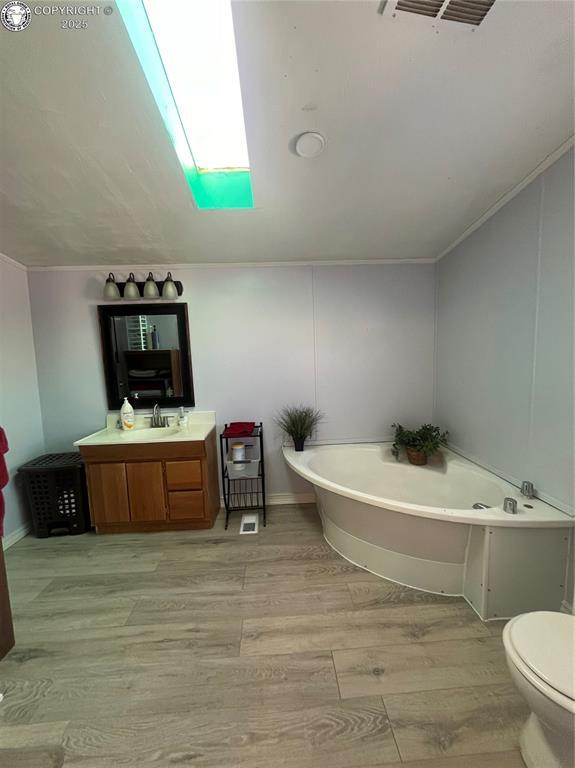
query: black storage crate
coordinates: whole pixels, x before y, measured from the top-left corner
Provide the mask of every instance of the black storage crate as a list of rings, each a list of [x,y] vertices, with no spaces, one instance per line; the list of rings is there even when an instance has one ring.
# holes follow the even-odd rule
[[[66,532],[73,535],[84,533],[89,527],[89,521],[84,466],[80,453],[70,453],[48,454],[39,457],[23,465],[19,470],[23,479],[32,520],[34,534],[41,538]]]

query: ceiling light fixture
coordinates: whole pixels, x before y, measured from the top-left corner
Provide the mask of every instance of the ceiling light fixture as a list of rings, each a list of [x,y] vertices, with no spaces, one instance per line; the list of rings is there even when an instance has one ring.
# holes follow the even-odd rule
[[[185,174],[198,208],[253,208],[253,199],[231,7],[232,0],[147,0],[117,0],[118,7]]]

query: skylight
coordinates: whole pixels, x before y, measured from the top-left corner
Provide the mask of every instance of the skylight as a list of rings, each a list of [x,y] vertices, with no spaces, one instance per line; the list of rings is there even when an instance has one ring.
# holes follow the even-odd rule
[[[197,204],[199,208],[252,208],[253,200],[230,0],[118,0],[117,4]]]

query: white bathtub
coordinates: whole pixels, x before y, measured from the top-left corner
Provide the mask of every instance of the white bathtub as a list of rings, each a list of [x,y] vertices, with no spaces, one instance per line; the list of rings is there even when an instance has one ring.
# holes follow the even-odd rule
[[[404,459],[398,463],[392,455],[390,443],[372,444],[311,446],[301,453],[285,446],[284,455],[290,468],[313,484],[327,542],[346,559],[383,577],[425,591],[464,596],[483,619],[508,617],[529,610],[558,610],[561,604],[568,548],[568,529],[574,522],[569,516],[538,499],[527,500],[519,495],[516,487],[447,450],[425,467],[412,466]],[[512,515],[503,511],[502,504],[506,496],[517,498],[518,514]],[[491,505],[489,509],[472,509],[475,502]]]

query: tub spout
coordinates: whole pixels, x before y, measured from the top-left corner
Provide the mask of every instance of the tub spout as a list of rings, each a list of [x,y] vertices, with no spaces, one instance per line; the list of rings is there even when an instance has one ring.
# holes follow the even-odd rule
[[[522,495],[529,499],[533,498],[535,494],[534,486],[531,481],[522,481],[521,486],[521,491],[520,491]]]

